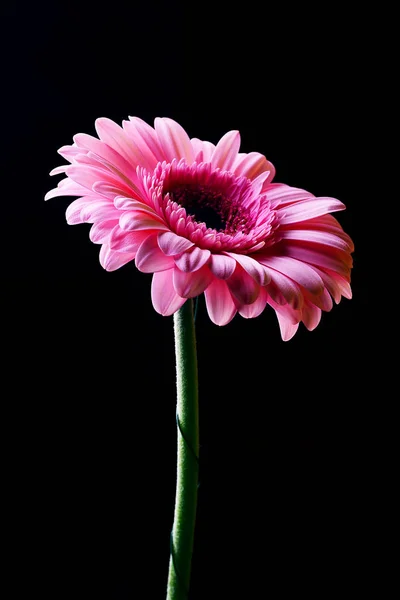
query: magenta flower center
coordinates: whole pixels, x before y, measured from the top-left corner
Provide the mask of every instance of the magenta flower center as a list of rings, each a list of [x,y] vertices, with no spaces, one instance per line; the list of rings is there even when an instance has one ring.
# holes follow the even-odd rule
[[[192,216],[197,223],[203,223],[209,228],[217,230],[215,231],[231,234],[238,232],[248,233],[249,229],[246,225],[247,220],[243,210],[236,202],[232,202],[224,193],[210,189],[205,186],[183,185],[185,186],[179,186],[169,192],[171,199],[185,208],[187,214]]]

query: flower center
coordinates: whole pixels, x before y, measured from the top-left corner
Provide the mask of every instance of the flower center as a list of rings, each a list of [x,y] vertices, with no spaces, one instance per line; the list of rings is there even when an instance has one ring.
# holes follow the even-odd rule
[[[191,215],[198,223],[204,223],[209,228],[214,229],[219,232],[232,233],[239,231],[246,233],[246,220],[243,212],[237,202],[232,202],[221,192],[217,190],[213,190],[205,186],[191,185],[186,184],[173,189],[170,193],[171,199],[180,205],[185,209],[187,214]]]

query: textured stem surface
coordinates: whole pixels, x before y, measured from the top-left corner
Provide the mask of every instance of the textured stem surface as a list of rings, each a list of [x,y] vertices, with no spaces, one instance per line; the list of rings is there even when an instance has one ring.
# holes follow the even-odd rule
[[[193,311],[193,300],[188,300],[174,315],[174,323],[175,345],[177,372],[177,429],[178,436],[177,449],[177,481],[174,520],[171,541],[171,554],[169,568],[167,595],[167,600],[187,600],[188,596],[196,514],[198,477],[199,428],[198,423],[198,387],[196,345]]]

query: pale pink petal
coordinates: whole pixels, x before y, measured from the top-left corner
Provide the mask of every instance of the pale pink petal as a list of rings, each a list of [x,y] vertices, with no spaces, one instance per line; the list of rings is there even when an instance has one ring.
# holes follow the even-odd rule
[[[191,141],[192,145],[195,155],[195,159],[198,163],[202,162],[207,163],[211,162],[211,159],[215,149],[215,145],[210,142],[206,141],[202,141],[197,138],[192,138]]]
[[[259,295],[255,302],[249,305],[242,305],[237,309],[240,315],[245,318],[255,318],[261,314],[264,310],[266,306],[267,302],[268,296],[266,289],[262,287]]]
[[[179,256],[175,256],[175,262],[177,266],[181,271],[188,272],[193,272],[198,270],[206,264],[209,260],[211,255],[210,251],[205,249],[201,249],[197,247],[193,247],[186,252]]]
[[[174,233],[169,231],[160,233],[158,237],[158,243],[161,250],[168,256],[173,256],[184,252],[190,248],[194,245],[191,241],[187,239],[177,235]]]
[[[260,286],[238,263],[235,271],[230,278],[226,282],[232,294],[238,301],[242,305],[251,304],[255,302],[260,292]]]
[[[311,331],[315,329],[318,325],[320,321],[321,317],[321,309],[310,303],[306,302],[302,310],[302,320],[308,330]]]
[[[81,224],[85,222],[81,217],[81,212],[84,207],[89,204],[98,200],[97,198],[83,197],[73,201],[68,207],[66,211],[66,219],[68,224],[72,225],[77,224]]]
[[[173,284],[176,291],[181,297],[188,298],[192,298],[197,296],[204,292],[204,291],[214,279],[213,275],[206,264],[201,268],[194,272],[184,272],[177,268],[174,269],[173,278]]]
[[[140,271],[148,273],[171,269],[174,265],[174,261],[172,257],[169,257],[164,254],[159,247],[156,234],[154,234],[149,236],[143,241],[138,250],[136,256],[136,266]]]
[[[231,257],[239,263],[251,277],[253,277],[258,284],[263,286],[270,282],[271,278],[264,266],[255,259],[247,255],[230,252],[226,252],[225,254]]]
[[[219,279],[227,280],[233,273],[236,267],[236,260],[232,257],[220,254],[212,254],[209,266],[214,275]]]
[[[283,225],[304,221],[332,212],[343,210],[345,209],[345,205],[341,202],[333,198],[324,198],[313,198],[296,202],[296,203],[282,208],[282,214],[280,217],[280,224]]]
[[[277,317],[280,329],[281,335],[283,341],[289,341],[296,333],[298,329],[299,324],[293,324],[280,314],[281,313],[276,312]]]
[[[120,213],[114,207],[114,206],[107,201],[101,199],[96,201],[89,203],[82,207],[81,214],[81,221],[86,222],[94,223],[103,220],[119,219]]]
[[[133,232],[127,231],[123,231],[118,224],[112,231],[108,242],[111,249],[116,250],[119,252],[125,252],[136,253],[139,247],[145,239],[151,235],[155,235],[155,232],[145,231],[137,231]]]
[[[168,162],[172,162],[173,158],[179,159],[184,158],[189,166],[194,162],[194,151],[190,140],[186,132],[178,123],[171,119],[167,118],[155,118],[155,128],[159,141],[161,147]]]
[[[282,273],[301,285],[311,292],[313,294],[319,294],[322,292],[324,285],[321,278],[311,266],[302,262],[286,256],[269,256],[265,257],[259,258],[260,263]]]
[[[123,121],[124,130],[126,131],[130,141],[135,149],[141,155],[140,165],[151,171],[156,167],[157,163],[165,160],[164,152],[159,142],[158,137],[155,131],[151,126],[141,119],[137,117],[129,117],[129,121]]]
[[[240,145],[240,135],[238,131],[230,131],[223,136],[216,146],[212,156],[211,163],[213,167],[228,171],[230,170],[237,156]]]
[[[103,243],[107,241],[112,231],[118,223],[118,220],[106,220],[93,224],[90,230],[89,238],[92,242],[96,244]]]
[[[95,121],[95,128],[100,139],[111,147],[116,152],[122,156],[126,161],[132,165],[136,165],[140,164],[140,155],[135,150],[130,141],[128,136],[124,130],[110,119],[106,118],[100,118]]]
[[[105,142],[103,142],[96,138],[86,134],[78,134],[74,136],[74,141],[76,142],[77,146],[83,148],[92,152],[109,163],[116,168],[119,172],[135,182],[137,178],[136,170],[135,166]]]
[[[233,165],[232,171],[238,176],[244,176],[252,180],[264,172],[269,172],[267,181],[271,182],[275,174],[275,169],[271,162],[270,162],[261,154],[256,152],[252,152],[247,154],[239,153]]]
[[[108,244],[103,244],[100,251],[100,262],[103,268],[107,271],[113,271],[118,269],[127,263],[133,260],[135,256],[133,253],[119,253],[113,250],[111,250]]]
[[[150,211],[125,211],[120,218],[120,227],[124,230],[134,231],[141,230],[152,229],[162,231],[169,231],[169,228],[158,218]]]
[[[160,314],[164,316],[169,316],[176,312],[186,301],[186,298],[181,298],[176,292],[173,285],[173,269],[154,273],[152,281],[151,294],[152,302],[155,310]]]
[[[55,188],[46,193],[45,197],[45,201],[49,200],[55,197],[64,196],[82,196],[88,193],[88,190],[83,186],[78,184],[71,180],[67,177],[59,182],[57,188]]]
[[[217,325],[221,326],[225,325],[231,321],[235,315],[237,311],[236,307],[225,281],[215,279],[206,289],[204,293],[205,295],[206,305],[209,316],[212,322]]]

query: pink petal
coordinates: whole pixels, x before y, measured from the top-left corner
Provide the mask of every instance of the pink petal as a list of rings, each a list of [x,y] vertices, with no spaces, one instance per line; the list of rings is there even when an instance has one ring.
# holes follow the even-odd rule
[[[74,136],[75,143],[80,147],[88,150],[103,159],[116,168],[119,172],[127,177],[136,181],[137,175],[135,166],[105,142],[86,134],[78,134]]]
[[[206,289],[204,293],[205,295],[207,310],[211,320],[214,324],[222,326],[230,322],[236,314],[237,310],[234,302],[225,281],[215,279]]]
[[[127,263],[134,259],[135,255],[131,253],[119,253],[115,251],[111,250],[108,244],[103,244],[100,251],[100,262],[103,268],[107,271],[113,271],[118,269]]]
[[[351,262],[349,266],[336,254],[330,253],[323,253],[322,251],[312,250],[286,242],[284,249],[285,254],[291,257],[304,262],[315,265],[324,269],[329,269],[345,277],[349,277]]]
[[[168,231],[159,234],[158,239],[158,243],[161,250],[168,256],[173,256],[184,252],[193,246],[193,242],[175,234],[175,233]]]
[[[220,254],[212,254],[209,266],[214,275],[219,279],[228,279],[233,273],[236,267],[236,260],[232,257]]]
[[[286,256],[270,256],[268,257],[259,258],[260,262],[264,265],[282,273],[307,289],[313,294],[320,294],[325,286],[321,278],[312,267],[305,263]]]
[[[346,209],[345,206],[342,202],[333,198],[310,198],[310,199],[299,201],[282,209],[282,215],[280,218],[280,224],[283,225],[304,221],[329,213]]]
[[[255,302],[260,292],[260,286],[238,263],[235,271],[227,281],[227,284],[232,294],[238,301],[242,305],[251,304]]]
[[[118,224],[117,225],[110,234],[109,242],[110,248],[119,252],[128,252],[136,254],[139,247],[145,239],[151,235],[155,235],[155,232],[145,231],[137,231],[133,232],[127,231],[123,231]]]
[[[265,288],[261,287],[259,295],[255,302],[249,305],[243,305],[239,307],[238,311],[241,316],[245,318],[255,318],[259,316],[264,310],[267,303],[268,295]]]
[[[300,188],[296,188],[283,184],[273,183],[268,185],[264,191],[266,194],[267,200],[271,202],[271,206],[275,209],[292,204],[296,202],[303,201],[316,198],[309,192]]]
[[[307,301],[302,310],[302,320],[308,330],[311,331],[315,329],[318,325],[320,321],[321,317],[321,309],[308,302]]]
[[[240,145],[240,135],[238,131],[230,131],[224,135],[218,143],[212,155],[211,163],[213,167],[228,171],[230,170],[237,156]]]
[[[139,270],[143,272],[149,273],[171,269],[174,265],[174,260],[170,257],[166,256],[160,249],[158,243],[156,234],[154,234],[149,236],[143,241],[138,250],[136,256],[136,265]]]
[[[130,141],[128,136],[124,130],[110,119],[106,118],[98,118],[95,123],[95,128],[100,139],[111,147],[116,152],[122,156],[128,163],[134,166],[141,164],[140,160],[140,156],[135,150]]]
[[[294,336],[298,329],[299,323],[295,324],[295,325],[291,323],[280,314],[276,313],[278,320],[279,325],[281,334],[282,341],[288,341]]]
[[[269,172],[268,181],[272,180],[275,174],[275,167],[261,154],[256,152],[252,152],[247,154],[238,154],[232,169],[236,176],[244,176],[252,180],[264,172]]]
[[[71,225],[84,223],[81,217],[81,211],[84,207],[92,202],[97,201],[96,198],[87,197],[83,197],[73,201],[68,207],[66,211],[66,217],[67,223]]]
[[[118,220],[113,220],[108,220],[102,221],[98,223],[93,224],[90,230],[89,238],[93,243],[98,244],[106,243],[112,231],[118,223]]]
[[[135,149],[140,155],[140,164],[150,171],[153,171],[159,161],[160,162],[165,160],[164,152],[160,145],[156,132],[148,123],[137,117],[129,117],[129,121],[123,121],[123,126],[128,136],[131,143]]]
[[[193,247],[186,252],[179,256],[175,256],[175,262],[177,266],[181,271],[188,272],[194,272],[198,270],[202,267],[208,262],[211,255],[210,250],[201,249],[197,247]]]
[[[191,141],[193,149],[195,154],[195,158],[198,163],[201,162],[207,163],[211,162],[211,159],[215,149],[215,145],[210,142],[206,141],[202,141],[197,138],[192,138]]]
[[[85,187],[78,184],[71,180],[67,177],[59,182],[57,187],[49,191],[45,196],[45,201],[49,200],[55,197],[64,196],[81,196],[88,193],[88,191]]]
[[[170,269],[168,270],[154,273],[152,281],[151,294],[152,302],[155,310],[160,314],[164,316],[168,316],[174,313],[186,302],[186,298],[181,298],[176,292],[173,285],[173,273],[174,269]]]
[[[320,231],[304,229],[299,229],[285,230],[281,230],[280,235],[281,239],[286,239],[317,244],[335,248],[344,252],[352,252],[354,248],[352,242],[348,236],[344,237],[340,236],[324,231]]]
[[[245,270],[258,284],[263,286],[270,282],[271,279],[267,271],[262,264],[259,263],[256,259],[244,254],[238,254],[231,252],[226,252],[227,255],[231,257],[239,263]]]
[[[204,265],[202,268],[194,272],[184,272],[177,268],[174,269],[173,278],[173,284],[176,291],[181,297],[188,298],[192,298],[197,296],[204,292],[204,291],[210,284],[214,278],[207,265]]]
[[[81,220],[84,222],[89,222],[94,223],[103,220],[119,219],[120,213],[115,209],[113,205],[106,200],[102,199],[85,204],[81,211]]]
[[[155,128],[159,141],[161,147],[168,162],[171,162],[175,158],[179,159],[184,158],[189,166],[194,162],[194,151],[190,140],[186,132],[178,123],[171,119],[167,118],[155,118]]]
[[[291,279],[282,273],[265,266],[271,278],[271,281],[275,287],[275,289],[279,290],[287,302],[296,310],[301,308],[304,302],[304,298],[298,285]],[[274,286],[267,286],[267,292],[275,299]]]
[[[151,210],[146,211],[138,211],[128,211],[122,214],[120,218],[120,225],[123,230],[133,231],[151,229],[162,231],[169,231],[168,227],[158,218],[155,215]]]

